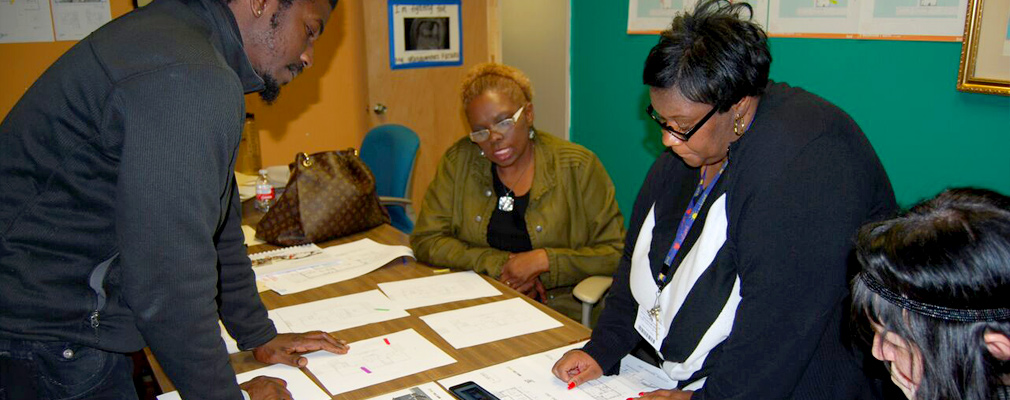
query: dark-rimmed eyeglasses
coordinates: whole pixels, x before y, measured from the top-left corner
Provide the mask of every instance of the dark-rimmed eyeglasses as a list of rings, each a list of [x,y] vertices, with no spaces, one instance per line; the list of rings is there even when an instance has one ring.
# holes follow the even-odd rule
[[[486,129],[470,132],[470,140],[475,143],[483,142],[489,139],[492,130],[502,134],[510,132],[517,122],[525,107],[523,104],[511,117],[502,120],[492,125],[490,129]]]
[[[713,106],[712,110],[708,113],[691,129],[686,133],[678,131],[673,128],[668,124],[666,119],[656,113],[651,103],[646,110],[647,114],[665,131],[670,133],[679,140],[687,142],[692,135],[696,133],[715,113],[718,108]]]

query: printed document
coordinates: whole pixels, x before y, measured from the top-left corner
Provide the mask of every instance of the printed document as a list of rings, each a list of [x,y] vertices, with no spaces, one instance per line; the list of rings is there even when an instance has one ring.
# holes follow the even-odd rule
[[[412,329],[408,329],[396,333],[384,335],[352,343],[348,354],[338,355],[322,351],[305,355],[309,362],[307,367],[332,395],[336,395],[450,364],[455,363],[454,359]]]
[[[293,399],[304,400],[327,400],[331,397],[321,389],[313,382],[298,368],[280,364],[276,364],[267,367],[244,373],[237,375],[237,380],[240,384],[248,381],[258,376],[268,376],[283,379],[287,384],[286,388],[292,395]],[[157,396],[157,400],[182,400],[177,391],[174,391]]]
[[[314,253],[314,249],[302,260],[297,261],[299,267],[291,267],[289,263],[294,260],[274,260],[278,265],[256,265],[254,260],[254,270],[263,272],[257,272],[257,280],[281,295],[291,294],[358,277],[379,268],[400,257],[413,257],[413,252],[409,247],[403,246],[383,245],[369,239],[362,240],[321,249],[321,254]],[[283,253],[272,255],[278,257],[289,256]]]
[[[434,383],[430,382],[424,384],[374,397],[366,400],[457,400],[441,387]]]
[[[282,324],[286,332],[305,332],[315,330],[326,332],[334,332],[355,327],[410,316],[407,312],[398,307],[378,290],[373,290],[364,292],[281,308],[270,311],[270,316],[280,332]]]
[[[268,316],[274,323],[278,333],[306,332],[316,330],[327,332],[334,332],[378,322],[386,321],[409,316],[407,312],[393,303],[378,290],[364,292],[281,308],[268,311]],[[239,352],[236,340],[229,335],[221,322],[222,337],[230,355]]]
[[[566,351],[583,347],[584,342],[517,359],[493,366],[438,381],[443,387],[449,387],[472,380],[503,400],[554,400],[558,399],[573,400],[620,400],[639,397],[637,393],[676,387],[676,382],[670,379],[663,371],[632,356],[626,356],[622,361],[619,375],[602,377],[582,384],[571,390],[567,389],[566,383],[556,378],[550,371],[554,364]]]
[[[471,271],[462,272],[391,282],[378,283],[379,287],[390,299],[405,309],[410,309],[451,302],[484,297],[497,296],[503,294],[481,276]]]
[[[428,315],[419,317],[455,348],[459,349],[563,326],[561,323],[520,298],[512,299]]]

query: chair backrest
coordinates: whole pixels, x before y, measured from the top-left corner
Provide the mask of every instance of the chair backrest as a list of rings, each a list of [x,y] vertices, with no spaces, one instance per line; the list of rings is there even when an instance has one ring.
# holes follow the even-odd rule
[[[365,135],[359,153],[360,157],[369,167],[375,176],[378,196],[408,197],[406,193],[419,145],[419,139],[416,133],[408,127],[396,124],[386,124],[374,127]]]

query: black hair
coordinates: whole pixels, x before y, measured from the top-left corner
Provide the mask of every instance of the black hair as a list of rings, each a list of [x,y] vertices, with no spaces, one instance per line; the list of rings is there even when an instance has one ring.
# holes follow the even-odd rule
[[[761,95],[767,83],[771,60],[765,32],[751,20],[753,12],[751,5],[743,2],[731,3],[726,0],[702,0],[692,12],[681,13],[673,19],[670,29],[662,32],[659,42],[652,48],[644,63],[643,84],[658,88],[677,88],[684,97],[692,101],[712,105],[723,113],[744,97]],[[747,19],[740,18],[745,10]]]
[[[864,226],[857,239],[856,254],[867,278],[910,301],[948,308],[969,310],[1007,308],[1006,294],[1010,292],[1010,197],[986,189],[960,188],[945,191],[934,198],[916,205],[901,217]],[[862,279],[853,280],[853,315],[857,318],[865,338],[873,337],[868,325],[871,321],[905,340],[921,352],[923,373],[916,392],[916,399],[989,400],[1002,384],[1001,379],[1010,372],[1010,362],[995,358],[985,345],[983,335],[988,331],[1010,336],[1010,320],[961,322],[931,317],[924,314],[903,309],[879,296]]]

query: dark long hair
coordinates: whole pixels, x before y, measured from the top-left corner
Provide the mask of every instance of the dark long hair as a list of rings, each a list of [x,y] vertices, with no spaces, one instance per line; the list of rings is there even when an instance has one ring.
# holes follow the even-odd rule
[[[866,279],[899,297],[903,301],[960,310],[1005,309],[1010,288],[1010,198],[989,190],[963,188],[947,190],[935,198],[916,205],[901,217],[864,226],[857,238],[856,253]],[[853,314],[859,318],[865,338],[873,335],[868,328],[871,321],[906,340],[922,353],[923,375],[916,392],[916,399],[990,400],[1001,383],[1001,378],[1010,372],[1010,363],[992,356],[982,337],[988,330],[1010,336],[1010,320],[960,322],[949,318],[938,318],[905,308],[883,298],[860,277],[853,281]]]
[[[651,50],[645,62],[643,74],[643,83],[656,88],[677,88],[684,97],[691,101],[715,106],[720,112],[724,112],[744,97],[761,95],[767,83],[771,60],[766,33],[751,19],[753,12],[751,6],[744,2],[731,3],[726,0],[702,0],[691,13],[683,13],[675,17],[670,28],[662,33],[659,41]]]

